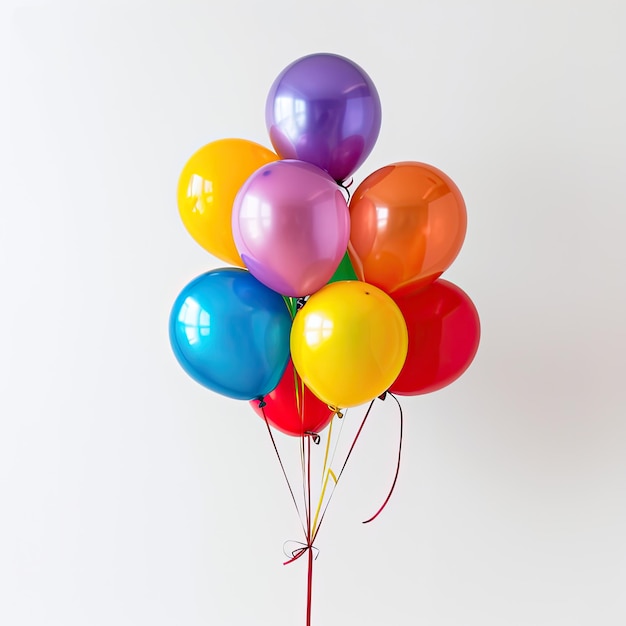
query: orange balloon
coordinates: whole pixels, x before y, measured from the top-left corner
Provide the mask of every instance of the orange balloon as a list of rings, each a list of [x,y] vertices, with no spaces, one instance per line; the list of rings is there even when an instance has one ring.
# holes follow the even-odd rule
[[[447,175],[431,165],[415,162],[401,162],[386,166],[369,175],[356,189],[349,204],[351,220],[351,232],[348,251],[359,279],[377,286],[388,294],[398,295],[418,290],[436,280],[452,263],[460,251],[466,234],[467,220],[465,204],[459,189]]]

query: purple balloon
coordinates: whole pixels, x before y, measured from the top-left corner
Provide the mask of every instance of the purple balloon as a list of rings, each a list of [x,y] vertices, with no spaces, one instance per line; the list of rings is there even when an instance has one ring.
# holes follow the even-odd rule
[[[280,294],[293,297],[299,297],[312,294],[329,282],[346,252],[350,230],[350,218],[345,198],[334,180],[324,171],[310,163],[294,160],[283,160],[266,164],[250,176],[237,195],[233,207],[232,228],[235,244],[247,268],[259,281]]]
[[[336,181],[343,181],[356,171],[370,153],[378,137],[381,124],[381,108],[379,96],[371,79],[358,65],[346,58],[332,54],[322,53],[302,57],[285,68],[275,80],[269,92],[266,104],[266,123],[271,141],[277,153],[284,159],[297,159],[309,162],[325,170]]]

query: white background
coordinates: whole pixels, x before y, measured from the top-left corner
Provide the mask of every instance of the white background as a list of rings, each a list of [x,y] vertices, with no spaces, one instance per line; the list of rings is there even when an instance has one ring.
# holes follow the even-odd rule
[[[406,420],[401,475],[390,505],[374,524],[360,524],[382,502],[393,475],[398,421],[390,403],[379,403],[338,488],[317,543],[321,553],[315,564],[313,625],[622,626],[626,621],[626,330],[626,74],[626,6],[621,0],[505,2],[486,0],[251,2],[196,0],[161,2],[4,2],[1,15],[0,378],[0,623],[10,626],[304,625],[305,560],[283,567],[282,543],[302,533],[263,424],[244,403],[217,396],[190,380],[176,363],[166,335],[170,304],[188,280],[223,263],[207,254],[187,234],[178,215],[174,191],[182,165],[199,146],[222,137],[242,137],[268,146],[263,109],[270,84],[287,63],[312,52],[335,52],[349,57],[368,71],[382,98],[383,122],[379,141],[354,181],[393,161],[416,160],[434,164],[454,179],[467,201],[469,226],[463,250],[444,276],[466,290],[480,311],[484,336],[475,362],[462,378],[440,393],[402,400]]]

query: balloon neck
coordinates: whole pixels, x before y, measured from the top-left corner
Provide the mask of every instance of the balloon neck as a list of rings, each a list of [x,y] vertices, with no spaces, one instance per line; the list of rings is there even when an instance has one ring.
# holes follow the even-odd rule
[[[339,419],[343,418],[343,414],[341,411],[341,409],[335,406],[329,404],[328,407],[337,417]]]
[[[317,445],[320,443],[321,439],[320,435],[318,433],[311,431],[305,431],[304,434],[310,436],[314,444]]]
[[[346,180],[337,180],[336,182],[339,187],[347,194],[346,203],[349,203],[351,197],[351,193],[349,189],[352,185],[355,179],[351,178],[350,179],[347,183]]]

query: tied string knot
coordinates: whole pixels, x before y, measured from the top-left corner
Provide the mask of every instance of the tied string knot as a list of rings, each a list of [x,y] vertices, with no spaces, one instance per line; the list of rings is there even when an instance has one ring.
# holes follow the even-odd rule
[[[315,445],[319,445],[321,438],[319,434],[315,432],[311,431],[305,431],[304,434],[305,435],[309,436]]]
[[[336,415],[338,419],[342,419],[344,415],[341,411],[341,409],[335,406],[328,404],[330,405],[327,405],[329,410],[331,411]]]
[[[343,181],[337,181],[338,186],[342,189],[343,189],[347,196],[346,202],[349,203],[349,202],[351,198],[351,193],[349,189],[353,184],[354,180],[351,176],[349,182]]]
[[[288,560],[283,563],[285,565],[290,564],[301,558],[304,554],[310,550],[313,554],[316,560],[319,554],[319,549],[310,543],[305,543],[293,540],[288,540],[283,545],[283,551]],[[288,550],[289,545],[294,546],[292,550]]]

